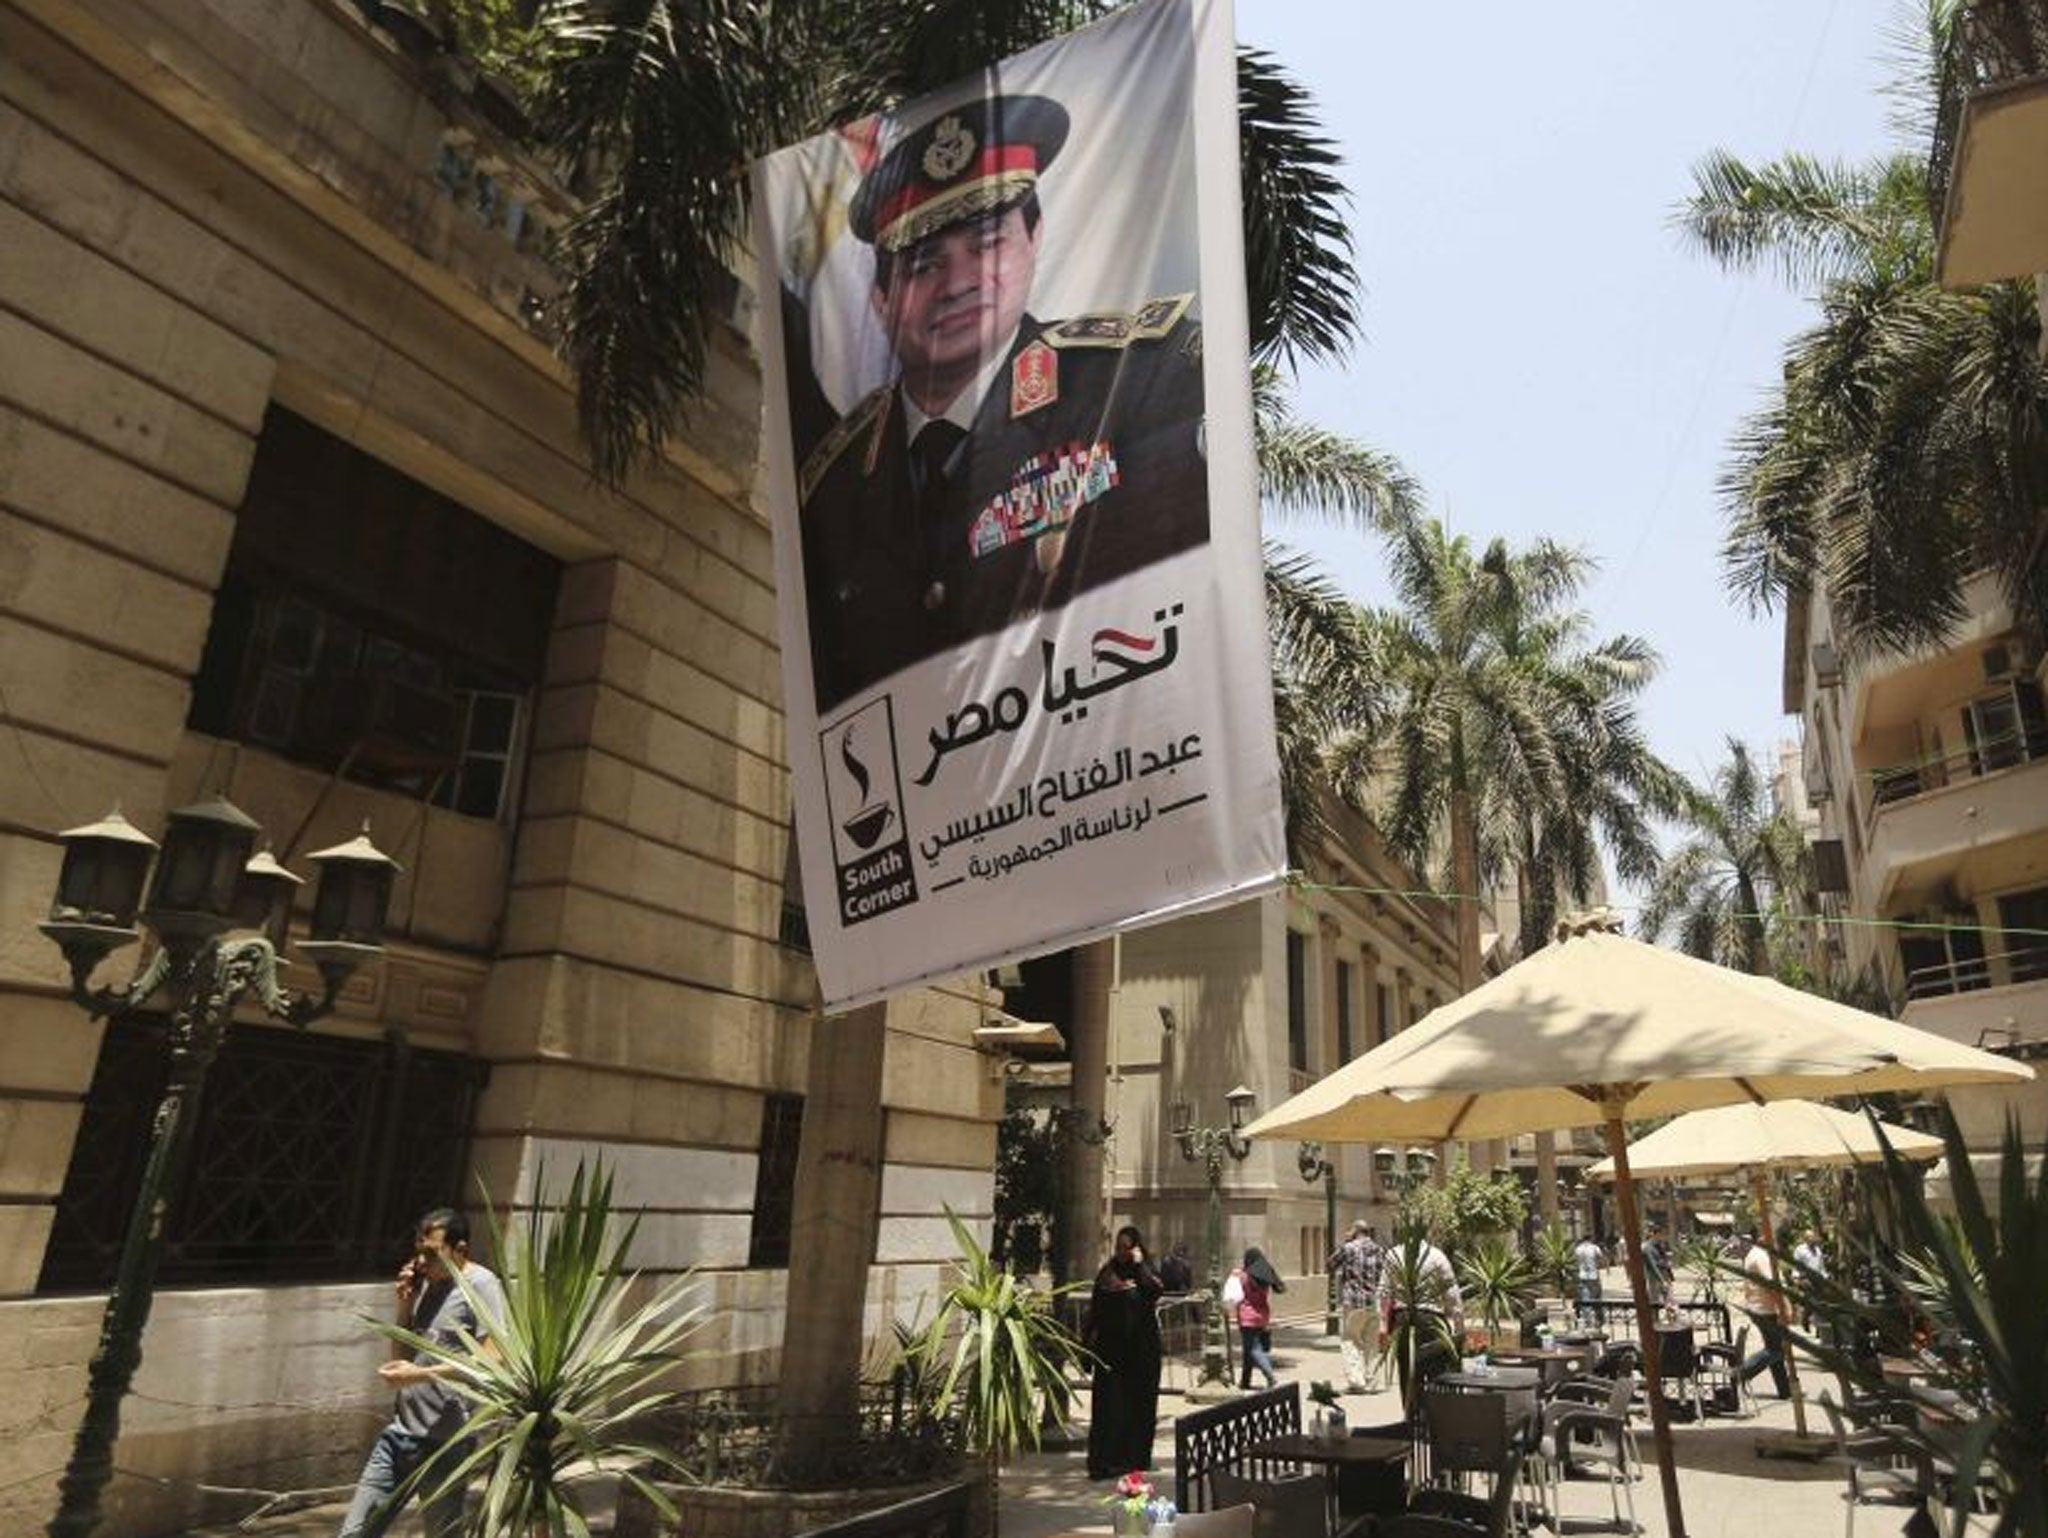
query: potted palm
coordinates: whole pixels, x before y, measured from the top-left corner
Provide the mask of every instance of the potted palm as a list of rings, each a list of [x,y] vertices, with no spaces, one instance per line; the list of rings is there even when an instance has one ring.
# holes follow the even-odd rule
[[[1066,1411],[1065,1364],[1088,1357],[1079,1339],[1059,1321],[1053,1299],[1076,1287],[1039,1292],[995,1262],[950,1210],[945,1213],[960,1255],[934,1317],[910,1350],[925,1381],[934,1383],[938,1404],[957,1414],[965,1447],[984,1460],[988,1477],[992,1533],[998,1529],[997,1475],[1003,1461],[1038,1445],[1042,1418],[1063,1427]]]
[[[1468,1306],[1476,1309],[1482,1319],[1488,1348],[1501,1346],[1501,1326],[1507,1319],[1519,1319],[1520,1310],[1530,1294],[1535,1277],[1528,1263],[1503,1237],[1491,1236],[1467,1247],[1457,1266]]]
[[[464,1434],[424,1462],[401,1493],[461,1489],[475,1473],[485,1475],[482,1503],[472,1513],[468,1529],[487,1538],[530,1538],[589,1531],[585,1502],[592,1486],[618,1481],[670,1518],[675,1507],[649,1474],[687,1474],[674,1453],[648,1439],[651,1423],[677,1400],[661,1383],[682,1358],[678,1346],[702,1324],[702,1310],[683,1301],[695,1278],[687,1274],[663,1285],[637,1307],[629,1307],[637,1280],[625,1262],[639,1224],[636,1218],[614,1233],[611,1173],[601,1164],[577,1166],[561,1208],[549,1212],[538,1198],[525,1220],[506,1231],[486,1198],[487,1229],[504,1285],[503,1317],[493,1314],[459,1270],[452,1273],[475,1309],[491,1322],[492,1346],[443,1346],[391,1323],[371,1321],[382,1334],[458,1369],[445,1381],[472,1406]],[[536,1179],[536,1193],[545,1191],[545,1171]]]
[[[1441,1266],[1429,1264],[1432,1249],[1422,1229],[1409,1226],[1386,1256],[1383,1283],[1392,1306],[1385,1351],[1394,1364],[1405,1412],[1412,1417],[1417,1408],[1422,1383],[1439,1362],[1454,1364],[1459,1346],[1447,1312],[1452,1279]]]
[[[1573,1299],[1576,1270],[1575,1241],[1562,1225],[1552,1221],[1534,1235],[1527,1258],[1535,1282],[1547,1289],[1547,1297],[1556,1299],[1561,1306]]]
[[[1910,1328],[1886,1299],[1859,1295],[1851,1277],[1819,1277],[1777,1257],[1786,1295],[1820,1326],[1794,1339],[1852,1388],[1906,1402],[1905,1413],[1886,1416],[1926,1459],[1949,1467],[1946,1528],[2008,1538],[2048,1533],[2048,1309],[2042,1308],[2041,1278],[2048,1275],[2048,1150],[2027,1151],[2017,1121],[2008,1120],[1990,1190],[1978,1173],[1952,1111],[1943,1103],[1940,1112],[1953,1214],[1934,1210],[1917,1169],[1886,1146],[1884,1167],[1874,1193],[1883,1238],[1870,1234],[1860,1270],[1881,1279],[1879,1291],[1913,1299],[1944,1332],[1917,1348]],[[1874,1344],[1914,1358],[1920,1375],[1905,1389],[1885,1380]],[[1988,1518],[1971,1512],[1981,1487],[1993,1493],[1996,1508]]]

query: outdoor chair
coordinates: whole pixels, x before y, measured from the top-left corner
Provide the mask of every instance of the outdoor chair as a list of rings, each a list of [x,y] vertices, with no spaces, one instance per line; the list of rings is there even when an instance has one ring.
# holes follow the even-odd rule
[[[1751,1327],[1746,1324],[1739,1329],[1733,1342],[1711,1342],[1697,1349],[1699,1387],[1710,1409],[1718,1409],[1725,1403],[1731,1413],[1741,1416],[1754,1416],[1758,1411],[1749,1380],[1742,1376],[1740,1369],[1747,1358],[1747,1343]]]
[[[1507,1500],[1512,1505],[1523,1462],[1522,1426],[1511,1422],[1510,1397],[1496,1393],[1463,1393],[1431,1389],[1422,1400],[1423,1438],[1428,1448],[1430,1481],[1455,1481],[1454,1489],[1460,1493],[1468,1476],[1481,1474],[1495,1481],[1487,1501]],[[1411,1510],[1428,1510],[1425,1490],[1410,1501]],[[1510,1471],[1503,1481],[1503,1469]]]
[[[1934,1493],[1934,1470],[1923,1450],[1915,1445],[1903,1427],[1882,1425],[1852,1430],[1830,1396],[1823,1392],[1819,1400],[1836,1440],[1838,1454],[1845,1466],[1847,1484],[1845,1538],[1853,1538],[1857,1507],[1877,1503],[1923,1507]]]
[[[1525,1445],[1521,1437],[1511,1437],[1505,1456],[1493,1472],[1494,1488],[1487,1498],[1436,1488],[1418,1490],[1408,1512],[1383,1520],[1372,1530],[1376,1538],[1487,1538],[1509,1538],[1518,1530],[1527,1532],[1527,1523],[1516,1524],[1517,1491],[1525,1466]]]
[[[1609,1486],[1614,1522],[1632,1533],[1636,1526],[1632,1488],[1641,1466],[1630,1410],[1636,1384],[1632,1374],[1609,1383],[1604,1399],[1591,1403],[1590,1380],[1582,1380],[1570,1396],[1561,1392],[1545,1410],[1534,1470],[1544,1489],[1544,1502],[1553,1530],[1560,1530],[1562,1486],[1573,1475],[1602,1479]]]
[[[1178,1538],[1255,1538],[1257,1509],[1250,1503],[1210,1512],[1184,1513],[1175,1518],[1174,1530]]]
[[[1225,1508],[1249,1504],[1255,1511],[1254,1538],[1324,1538],[1329,1532],[1328,1483],[1320,1473],[1261,1481],[1220,1469],[1210,1473],[1211,1496]]]
[[[1667,1403],[1676,1400],[1676,1408],[1685,1409],[1689,1401],[1692,1419],[1702,1422],[1706,1419],[1705,1400],[1699,1372],[1700,1359],[1689,1330],[1660,1334],[1659,1376]]]

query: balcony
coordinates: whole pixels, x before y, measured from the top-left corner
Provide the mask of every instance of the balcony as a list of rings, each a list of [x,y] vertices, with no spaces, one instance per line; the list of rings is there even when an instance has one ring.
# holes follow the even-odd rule
[[[1941,283],[1953,288],[2028,276],[2048,268],[2048,0],[1978,0],[1958,16],[1944,57],[1935,138],[1929,158],[1929,198],[1939,226],[1938,273]]]
[[[1906,977],[1907,1017],[1914,1018],[1917,1006],[1926,1006],[1926,1012],[1946,1020],[1945,1011],[1953,1011],[1957,1020],[1976,1019],[1988,1006],[1994,1013],[2026,1004],[2026,1010],[2048,1027],[2048,942],[2042,942],[1989,956],[1961,958],[1945,963],[1913,969]],[[1984,994],[1986,999],[1958,1006],[1934,1005],[1932,1001],[1953,999],[1972,994]],[[1988,1023],[1994,1026],[2010,1023],[2002,1020]]]
[[[1901,893],[1953,880],[1966,865],[2004,845],[2048,833],[2048,738],[2031,733],[1998,751],[1955,754],[1874,772],[1864,790],[1866,838],[1865,873],[1876,909],[1889,912]]]

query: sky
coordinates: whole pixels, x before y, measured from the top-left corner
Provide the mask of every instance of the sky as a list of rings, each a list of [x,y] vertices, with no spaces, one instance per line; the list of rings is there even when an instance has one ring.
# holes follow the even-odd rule
[[[1642,707],[1653,744],[1675,766],[1702,777],[1732,733],[1762,751],[1793,732],[1779,709],[1780,620],[1749,617],[1721,588],[1716,480],[1731,432],[1777,376],[1784,342],[1813,319],[1810,304],[1769,275],[1733,277],[1686,248],[1670,222],[1697,159],[1718,146],[1755,160],[1793,149],[1857,160],[1892,147],[1883,87],[1897,0],[1725,0],[1701,6],[1642,3],[1397,5],[1333,0],[1236,0],[1239,40],[1275,54],[1310,91],[1345,160],[1366,338],[1342,364],[1303,370],[1296,399],[1301,415],[1396,455],[1424,485],[1432,512],[1472,538],[1553,536],[1586,548],[1602,567],[1585,600],[1599,634],[1629,631],[1650,640],[1665,662]],[[1377,546],[1357,533],[1275,518],[1268,535],[1318,556],[1345,587],[1369,602],[1386,597]]]

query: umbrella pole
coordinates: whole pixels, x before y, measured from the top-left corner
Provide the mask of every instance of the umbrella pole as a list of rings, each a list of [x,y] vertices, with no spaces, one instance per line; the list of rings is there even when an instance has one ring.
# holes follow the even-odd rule
[[[1627,1154],[1627,1135],[1619,1105],[1609,1102],[1605,1130],[1609,1155],[1613,1162],[1615,1190],[1625,1242],[1626,1267],[1631,1286],[1645,1375],[1645,1390],[1649,1408],[1670,1538],[1684,1538],[1685,1531],[1668,1410],[1663,1394],[1654,1313],[1650,1303],[1644,1270],[1637,1204]]]
[[[1790,1334],[1790,1309],[1781,1287],[1773,1290],[1776,1311],[1784,1334],[1784,1354],[1787,1377],[1794,1408],[1796,1436],[1804,1440],[1808,1435],[1803,1393]],[[1771,1254],[1774,1273],[1777,1267],[1777,1251],[1764,1173],[1760,1168],[1752,1167],[1750,1174],[1752,1192],[1759,1214],[1759,1231],[1763,1247]]]

